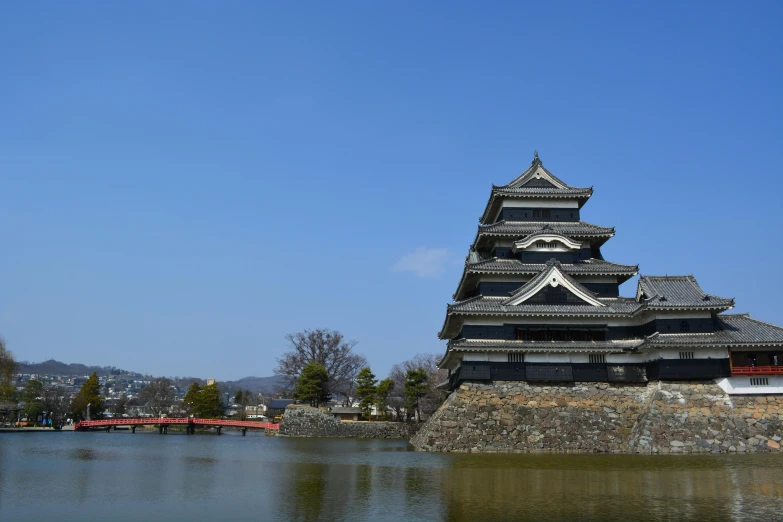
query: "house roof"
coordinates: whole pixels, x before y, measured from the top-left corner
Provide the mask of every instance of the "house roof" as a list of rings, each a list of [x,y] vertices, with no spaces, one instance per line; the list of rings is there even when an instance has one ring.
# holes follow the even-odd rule
[[[515,306],[522,304],[549,284],[556,286],[562,285],[570,292],[588,304],[601,307],[607,306],[595,298],[598,294],[588,289],[576,281],[573,277],[562,271],[560,262],[554,259],[550,259],[546,264],[543,270],[504,301],[503,304],[509,306]]]
[[[362,409],[358,407],[332,407],[330,411],[333,414],[362,414]]]
[[[688,275],[686,276],[640,276],[637,288],[637,298],[649,307],[663,307],[667,308],[679,306],[703,306],[708,305],[732,307],[735,299],[718,297],[707,294],[700,287],[694,276]]]
[[[473,247],[477,245],[482,237],[506,237],[521,238],[535,233],[548,232],[562,235],[573,238],[588,239],[595,238],[602,239],[599,244],[614,236],[616,230],[612,227],[602,227],[581,221],[575,222],[547,222],[525,221],[511,221],[503,220],[496,223],[485,225],[479,225]]]
[[[468,313],[487,314],[544,316],[549,315],[597,316],[628,315],[644,306],[630,298],[595,298],[605,306],[596,306],[588,304],[528,304],[510,305],[504,304],[509,298],[505,296],[477,296],[458,303],[448,305],[448,313]]]
[[[589,342],[585,341],[530,341],[471,339],[457,339],[449,341],[446,353],[439,365],[445,364],[452,354],[466,352],[528,352],[567,353],[576,350],[580,353],[619,353],[630,350],[637,351],[658,348],[697,348],[701,347],[756,348],[783,347],[783,328],[750,318],[749,314],[724,314],[715,317],[715,331],[708,333],[680,333],[676,334],[656,333],[643,339],[631,339]]]
[[[513,351],[536,352],[567,351],[577,348],[584,349],[584,353],[602,353],[609,352],[618,353],[638,347],[644,343],[644,339],[611,340],[603,341],[538,341],[498,340],[476,339],[459,339],[450,341],[448,345],[449,349],[459,351]]]
[[[658,346],[687,345],[695,346],[699,345],[740,346],[783,346],[783,328],[750,318],[749,314],[724,314],[716,316],[714,332],[701,334],[695,333],[659,334],[651,343]]]
[[[573,187],[568,185],[546,169],[536,153],[530,166],[523,172],[508,184],[501,186],[493,185],[491,195],[480,221],[485,223],[496,212],[504,197],[519,198],[566,198],[579,200],[580,207],[592,195],[593,191],[592,187],[585,188]]]
[[[547,267],[545,263],[524,263],[518,259],[507,259],[494,257],[486,260],[465,263],[465,269],[457,289],[452,298],[458,299],[471,275],[476,274],[495,274],[534,275],[539,273]],[[618,282],[622,283],[638,273],[638,265],[625,265],[613,263],[598,259],[592,259],[561,264],[561,270],[570,275],[599,275],[618,276]]]
[[[576,350],[583,354],[604,354],[621,353],[640,348],[647,343],[647,339],[634,339],[614,341],[597,341],[593,342],[581,341],[527,341],[503,340],[466,339],[449,340],[446,352],[438,365],[442,366],[448,362],[454,354],[477,352],[483,353],[500,352],[533,353],[572,353]]]
[[[630,317],[649,310],[658,311],[667,311],[698,310],[716,312],[726,311],[734,306],[734,300],[712,296],[703,292],[693,276],[643,276],[640,280],[635,299],[618,297],[613,298],[591,296],[583,299],[601,304],[571,304],[541,303],[529,304],[524,300],[518,304],[512,304],[516,300],[503,296],[478,296],[448,305],[443,327],[439,333],[439,338],[448,338],[457,334],[464,319],[456,316],[477,316],[558,317],[601,317],[624,316]],[[562,267],[557,261],[551,260],[542,271],[518,290],[514,295],[527,291],[555,266]],[[585,294],[589,291],[572,278],[565,270],[559,270],[566,286],[579,285],[580,294]]]
[[[561,269],[568,274],[603,275],[623,275],[634,276],[638,271],[638,265],[626,265],[614,263],[603,260],[591,258],[587,260],[561,264]],[[494,257],[486,260],[473,263],[466,263],[466,270],[478,273],[493,273],[500,272],[505,273],[536,274],[540,272],[547,266],[543,263],[524,263],[517,259],[506,259]]]

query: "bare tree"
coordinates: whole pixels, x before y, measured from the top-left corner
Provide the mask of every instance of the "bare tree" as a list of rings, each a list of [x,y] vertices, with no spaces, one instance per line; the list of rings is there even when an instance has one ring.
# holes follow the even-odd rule
[[[51,414],[54,423],[63,424],[66,416],[70,409],[71,398],[66,389],[62,386],[51,384],[43,387],[42,394],[42,401],[44,412]]]
[[[446,398],[446,393],[436,388],[437,384],[448,379],[448,372],[437,367],[440,356],[436,354],[419,354],[410,359],[394,365],[391,370],[389,376],[395,383],[388,400],[389,405],[393,408],[398,419],[405,418],[408,413],[405,409],[405,386],[406,376],[409,370],[423,369],[427,373],[428,379],[428,388],[426,394],[419,399],[419,407],[421,414],[428,416],[435,412]]]
[[[291,348],[278,360],[278,366],[274,372],[283,377],[288,387],[292,389],[296,382],[302,369],[311,362],[319,363],[325,367],[329,376],[328,391],[331,395],[343,396],[344,402],[350,402],[353,398],[354,383],[359,370],[368,364],[365,357],[352,351],[357,341],[346,341],[342,333],[338,331],[325,329],[316,329],[285,335]]]
[[[150,381],[139,393],[139,399],[144,403],[146,408],[157,418],[168,411],[174,399],[174,390],[172,387],[172,382],[166,378],[158,378]]]

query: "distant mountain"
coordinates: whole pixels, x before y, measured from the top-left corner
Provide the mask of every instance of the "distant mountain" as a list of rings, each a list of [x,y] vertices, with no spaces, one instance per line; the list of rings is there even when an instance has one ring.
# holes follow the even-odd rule
[[[279,376],[259,377],[249,376],[238,380],[226,382],[221,384],[229,385],[230,384],[238,389],[241,388],[247,390],[271,393],[277,391],[284,383],[283,379]]]
[[[127,375],[143,377],[143,375],[136,372],[127,371],[111,366],[107,367],[91,366],[75,363],[69,364],[51,359],[40,363],[19,362],[17,372],[24,374],[43,374],[69,376],[77,376],[88,375],[94,372],[101,376],[112,375]],[[233,394],[240,389],[266,393],[274,393],[284,384],[281,377],[277,376],[261,377],[249,376],[235,381],[219,381],[219,385],[222,391]],[[177,382],[182,381],[184,388],[194,381],[200,381],[202,385],[206,382],[202,379],[184,377],[176,379]]]
[[[99,375],[141,375],[134,372],[130,372],[114,367],[89,366],[77,363],[68,364],[52,359],[39,363],[32,363],[25,361],[18,363],[18,373],[27,374],[48,374],[68,376],[87,375],[95,372]]]

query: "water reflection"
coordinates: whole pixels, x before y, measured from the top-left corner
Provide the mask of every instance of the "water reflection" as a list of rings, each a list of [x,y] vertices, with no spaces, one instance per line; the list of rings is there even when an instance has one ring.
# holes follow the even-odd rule
[[[729,457],[634,457],[548,456],[510,456],[504,459],[465,457],[454,459],[450,470],[444,475],[441,489],[449,520],[537,520],[552,519],[605,520],[666,520],[675,512],[676,519],[697,520],[720,519],[748,520],[757,515],[779,513],[783,505],[783,488],[779,458],[767,456],[743,456],[740,467]],[[738,505],[747,506],[740,511],[736,510]]]
[[[403,520],[679,520],[776,520],[783,511],[783,455],[697,456],[452,455],[416,453],[400,441],[298,440],[259,437],[146,435],[114,434],[0,438],[0,520],[15,520],[26,515],[33,504],[38,517],[90,521],[103,520],[104,511],[92,508],[100,498],[111,501],[113,522],[159,519],[174,520]]]
[[[179,480],[182,485],[182,496],[187,500],[201,499],[209,496],[215,487],[215,481],[219,479],[218,462],[219,464],[218,450],[215,445],[201,437],[197,439],[189,441],[189,443],[180,445],[179,460],[182,464]]]
[[[283,486],[283,490],[287,492],[283,497],[284,514],[292,520],[314,521],[319,519],[324,505],[324,498],[327,487],[326,482],[326,475],[327,467],[320,464],[298,464],[294,472],[287,475],[291,483],[289,487]]]

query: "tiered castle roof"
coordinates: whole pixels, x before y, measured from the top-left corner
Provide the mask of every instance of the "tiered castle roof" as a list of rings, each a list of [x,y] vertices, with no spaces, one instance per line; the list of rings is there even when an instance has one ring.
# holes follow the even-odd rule
[[[449,351],[501,351],[513,348],[554,352],[576,348],[611,353],[655,347],[694,345],[730,346],[761,346],[783,343],[783,329],[754,320],[745,315],[715,315],[733,308],[735,300],[705,293],[693,276],[640,276],[635,298],[601,295],[593,290],[596,278],[619,284],[638,274],[638,265],[619,264],[604,260],[600,253],[601,245],[615,235],[615,229],[578,221],[535,221],[524,219],[498,219],[508,202],[512,202],[511,208],[522,208],[530,202],[530,208],[539,208],[554,200],[567,200],[556,205],[560,214],[568,214],[568,209],[580,209],[593,193],[593,188],[572,187],[546,170],[536,152],[531,166],[507,185],[494,186],[466,261],[463,274],[453,298],[457,301],[449,305],[439,338],[449,340]],[[585,318],[638,318],[647,314],[653,319],[663,314],[685,312],[710,313],[715,327],[704,333],[655,333],[646,337],[600,341],[539,341],[526,341],[458,338],[464,324],[471,318],[518,318],[511,322],[526,324],[544,317],[571,318],[576,322]],[[574,259],[569,262],[552,259],[545,262],[532,262],[517,254],[526,252],[532,246],[539,247],[546,242],[557,242],[559,254],[587,249],[590,259]],[[477,285],[488,278],[514,288],[506,293],[496,289],[494,295],[482,295]],[[508,246],[510,238],[513,242],[508,258],[492,254],[499,241]],[[536,256],[546,256],[546,249],[534,248]]]
[[[532,163],[523,173],[506,185],[500,186],[492,185],[492,192],[486,208],[480,219],[481,223],[487,223],[498,210],[504,198],[543,198],[550,199],[565,198],[579,201],[580,207],[589,199],[593,192],[592,187],[586,188],[571,187],[544,168],[536,151]]]

